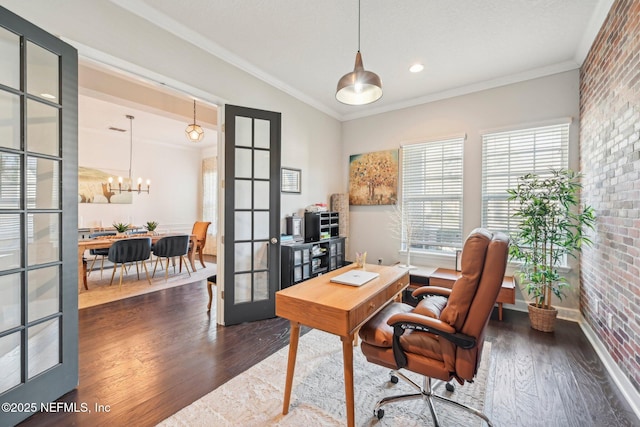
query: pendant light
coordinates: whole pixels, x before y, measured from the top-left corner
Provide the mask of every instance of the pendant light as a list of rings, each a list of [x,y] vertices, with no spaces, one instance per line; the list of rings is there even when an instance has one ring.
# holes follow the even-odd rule
[[[350,105],[365,105],[377,101],[382,95],[382,84],[379,76],[373,72],[365,70],[363,66],[362,56],[360,52],[360,0],[358,2],[358,50],[356,56],[354,70],[344,75],[338,82],[336,94],[336,98],[339,102]]]
[[[196,102],[194,99],[194,119],[192,124],[189,124],[185,130],[186,135],[189,141],[194,142],[200,142],[204,137],[204,132],[201,126],[196,124]]]

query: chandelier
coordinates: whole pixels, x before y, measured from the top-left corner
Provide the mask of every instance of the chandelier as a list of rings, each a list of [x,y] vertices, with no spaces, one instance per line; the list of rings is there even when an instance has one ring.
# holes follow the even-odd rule
[[[150,179],[146,179],[146,188],[142,189],[142,179],[140,176],[137,180],[137,184],[134,188],[132,173],[133,140],[133,135],[132,122],[135,117],[131,115],[126,115],[130,122],[130,133],[129,156],[129,173],[127,182],[125,182],[122,176],[118,177],[118,183],[117,188],[113,188],[113,177],[108,177],[108,182],[109,192],[114,193],[130,192],[132,193],[137,192],[138,194],[143,193],[150,193]]]
[[[193,112],[194,116],[193,123],[188,125],[185,131],[188,140],[192,142],[200,142],[204,137],[204,131],[201,126],[196,123],[196,102],[194,98],[194,107]]]

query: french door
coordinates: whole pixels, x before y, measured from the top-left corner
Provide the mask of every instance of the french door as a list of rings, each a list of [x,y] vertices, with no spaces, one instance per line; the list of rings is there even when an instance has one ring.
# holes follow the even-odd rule
[[[0,6],[0,141],[0,401],[3,405],[0,414],[0,425],[14,425],[78,385],[77,228],[77,51],[72,47]]]
[[[224,324],[229,325],[275,317],[275,293],[279,288],[280,266],[280,163],[281,114],[272,112],[230,105],[225,105],[225,181],[224,276]]]

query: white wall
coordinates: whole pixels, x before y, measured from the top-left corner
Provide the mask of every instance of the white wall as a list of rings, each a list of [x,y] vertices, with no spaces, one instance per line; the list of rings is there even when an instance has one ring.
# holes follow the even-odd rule
[[[560,118],[574,117],[570,130],[570,168],[578,169],[579,72],[575,70],[542,78],[510,85],[343,123],[343,148],[341,164],[344,183],[343,191],[348,191],[348,159],[349,155],[398,148],[405,142],[426,141],[454,135],[466,134],[467,138],[464,144],[463,213],[463,231],[465,236],[481,223],[481,133],[488,130],[533,125]],[[405,258],[398,250],[399,242],[388,225],[391,206],[351,206],[350,213],[351,260],[355,251],[368,251],[367,259],[374,261],[381,258],[386,265]],[[412,253],[411,264],[454,268],[454,257],[421,257]],[[578,308],[577,292],[565,300],[565,307]],[[572,281],[577,282],[575,267],[572,271]]]
[[[102,226],[108,227],[114,222],[126,222],[135,225],[142,225],[152,220],[160,223],[159,229],[186,232],[191,230],[194,221],[200,218],[201,157],[200,150],[159,144],[134,134],[133,157],[132,171],[134,181],[140,176],[144,180],[151,179],[151,193],[132,194],[132,204],[102,204],[82,203],[78,205],[79,228],[88,228]],[[81,128],[79,130],[79,166],[94,168],[104,170],[120,170],[126,178],[129,166],[129,132],[120,134],[106,129]]]

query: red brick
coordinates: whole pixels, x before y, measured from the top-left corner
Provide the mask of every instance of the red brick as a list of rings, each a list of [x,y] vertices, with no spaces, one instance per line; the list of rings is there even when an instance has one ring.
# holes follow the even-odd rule
[[[583,179],[582,200],[596,209],[597,221],[596,231],[592,236],[595,246],[584,248],[580,263],[581,295],[581,308],[586,319],[605,345],[620,368],[640,392],[640,307],[640,144],[638,140],[640,128],[640,0],[616,0],[613,5],[582,66],[580,77],[580,162]],[[614,312],[614,328],[608,329],[606,317],[608,312]],[[592,300],[597,299],[601,302],[598,313],[593,312]]]

